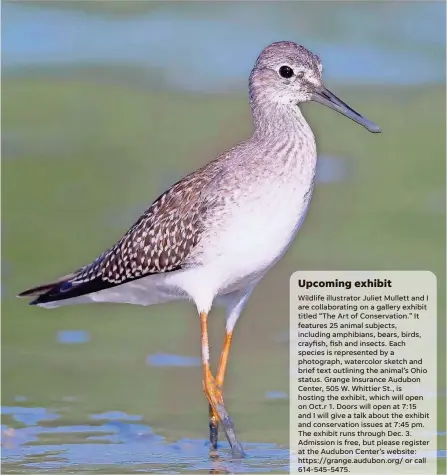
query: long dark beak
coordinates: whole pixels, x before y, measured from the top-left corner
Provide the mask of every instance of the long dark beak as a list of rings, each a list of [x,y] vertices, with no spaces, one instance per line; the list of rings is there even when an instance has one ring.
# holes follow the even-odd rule
[[[321,86],[318,90],[314,92],[311,98],[312,101],[318,102],[340,113],[364,127],[369,131],[373,133],[381,133],[379,126],[362,116],[354,110],[323,86]]]

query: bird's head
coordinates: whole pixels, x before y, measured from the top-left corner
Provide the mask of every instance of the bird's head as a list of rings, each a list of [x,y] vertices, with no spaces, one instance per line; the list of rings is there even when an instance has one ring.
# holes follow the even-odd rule
[[[269,45],[260,54],[250,75],[250,91],[251,99],[258,98],[263,102],[268,102],[289,107],[295,107],[301,103],[309,101],[315,101],[333,109],[363,126],[373,133],[380,132],[380,128],[375,124],[362,116],[347,105],[325,87],[322,78],[323,66],[318,56],[296,43],[283,41]]]

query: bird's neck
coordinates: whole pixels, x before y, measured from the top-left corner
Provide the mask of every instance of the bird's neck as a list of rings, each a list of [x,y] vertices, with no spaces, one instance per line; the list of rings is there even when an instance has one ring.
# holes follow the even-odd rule
[[[255,135],[260,136],[271,135],[280,136],[278,135],[290,134],[296,137],[300,136],[314,140],[314,136],[311,129],[303,115],[300,109],[297,105],[281,104],[273,104],[266,98],[262,96],[251,97],[250,103],[255,129]]]
[[[254,124],[253,140],[267,143],[269,151],[270,161],[273,155],[276,166],[281,165],[288,170],[313,176],[316,166],[316,146],[314,134],[298,106],[264,104],[261,98],[251,99],[251,106]]]

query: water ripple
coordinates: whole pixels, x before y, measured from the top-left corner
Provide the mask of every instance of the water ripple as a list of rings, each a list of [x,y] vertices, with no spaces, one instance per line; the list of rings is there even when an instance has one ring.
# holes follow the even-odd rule
[[[150,426],[145,425],[141,416],[127,414],[121,411],[112,411],[89,415],[90,422],[67,425],[57,425],[56,419],[59,415],[41,407],[2,406],[1,412],[24,424],[22,428],[13,428],[2,424],[2,468],[6,471],[58,470],[71,471],[105,471],[109,473],[153,472],[158,473],[192,471],[211,471],[211,473],[238,473],[289,472],[289,449],[272,443],[257,443],[241,441],[248,455],[244,460],[233,460],[229,446],[225,441],[221,443],[217,455],[210,456],[208,441],[201,439],[185,438],[170,440],[153,432]],[[49,421],[50,426],[38,426],[37,421]],[[439,451],[437,457],[445,457],[445,452]],[[435,453],[430,453],[426,456],[435,457]],[[28,419],[23,415],[34,416]]]

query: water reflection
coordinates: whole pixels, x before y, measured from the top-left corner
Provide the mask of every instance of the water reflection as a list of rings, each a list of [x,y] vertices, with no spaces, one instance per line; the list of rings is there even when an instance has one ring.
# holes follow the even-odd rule
[[[236,461],[231,459],[231,453],[227,442],[221,443],[218,453],[210,455],[208,441],[184,438],[172,442],[157,434],[137,416],[118,411],[91,415],[88,421],[75,425],[58,425],[56,421],[60,416],[41,407],[14,407],[2,406],[2,414],[7,419],[22,423],[23,427],[13,428],[2,423],[2,463],[4,471],[29,469],[50,470],[67,470],[78,469],[95,470],[100,469],[122,473],[129,470],[160,472],[183,470],[199,472],[205,470],[211,473],[222,473],[288,471],[289,463],[289,450],[274,444],[243,443],[248,455],[246,459]],[[439,450],[438,457],[445,457],[445,452]],[[423,453],[428,457],[434,457],[435,453]],[[37,425],[42,421],[46,425]]]
[[[151,428],[140,421],[141,417],[117,411],[91,415],[89,421],[75,425],[59,425],[49,422],[59,416],[42,408],[2,407],[2,414],[23,423],[24,427],[12,428],[2,424],[3,466],[4,471],[15,469],[48,469],[67,470],[84,468],[88,470],[101,469],[123,473],[123,469],[140,471],[163,472],[174,470],[209,471],[217,473],[288,471],[288,449],[272,444],[243,443],[250,457],[242,461],[232,461],[230,448],[226,442],[222,442],[219,453],[210,458],[208,441],[184,438],[174,441],[169,441],[163,437],[154,433]],[[41,426],[35,423],[46,420],[47,422]],[[33,418],[24,419],[23,414]]]
[[[2,423],[2,463],[4,471],[33,469],[46,470],[89,470],[105,470],[111,473],[138,471],[162,472],[184,470],[197,472],[204,471],[211,473],[287,472],[289,468],[289,450],[276,444],[260,443],[243,443],[249,457],[242,460],[232,460],[230,448],[226,442],[222,442],[218,452],[210,455],[208,442],[203,440],[184,438],[175,441],[169,440],[157,434],[137,415],[130,415],[120,411],[93,414],[82,423],[71,425],[60,425],[56,422],[60,415],[41,407],[3,406],[1,410],[5,420],[20,422],[22,427],[14,428]],[[439,450],[438,457],[445,457],[445,452]],[[435,453],[423,453],[428,457],[435,457]]]

